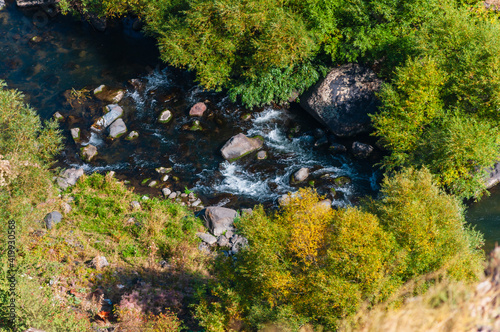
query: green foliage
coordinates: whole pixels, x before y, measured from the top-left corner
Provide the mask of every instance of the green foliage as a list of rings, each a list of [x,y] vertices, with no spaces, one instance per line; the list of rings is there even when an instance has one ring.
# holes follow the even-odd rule
[[[4,82],[0,80],[0,217],[1,221],[11,219],[22,220],[31,213],[34,204],[47,198],[54,190],[51,183],[52,174],[47,170],[52,157],[58,152],[61,147],[62,136],[57,128],[57,123],[53,121],[42,124],[36,112],[23,102],[23,95],[15,90],[8,90]],[[24,227],[24,223],[19,223],[18,227]]]
[[[482,246],[482,238],[480,234],[470,228],[464,220],[464,207],[457,198],[446,194],[436,186],[429,171],[425,169],[419,171],[408,169],[389,178],[385,178],[381,190],[382,197],[378,201],[373,201],[369,207],[372,212],[377,215],[381,223],[386,230],[393,234],[399,247],[399,259],[404,261],[400,266],[399,274],[403,280],[435,271],[441,268],[446,268],[449,275],[458,280],[473,280],[481,270],[481,262],[483,254],[479,248]]]
[[[32,328],[42,329],[48,332],[59,332],[68,331],[81,332],[90,330],[90,323],[75,312],[67,310],[63,302],[59,301],[52,296],[52,291],[50,286],[46,284],[41,284],[34,278],[19,271],[16,276],[16,323],[10,326],[13,331],[18,330],[23,331]],[[9,331],[5,323],[8,316],[5,310],[4,305],[8,299],[6,295],[8,291],[8,284],[6,281],[6,267],[8,266],[6,258],[2,256],[2,266],[4,267],[0,272],[0,296],[2,305],[0,309],[0,328],[6,328],[1,331]]]
[[[193,217],[188,215],[188,211],[170,201],[154,198],[141,202],[141,208],[137,210],[132,210],[130,203],[135,200],[140,201],[139,196],[135,194],[122,183],[109,175],[105,176],[96,173],[89,176],[84,176],[70,191],[75,200],[75,207],[69,216],[77,223],[77,227],[84,232],[90,232],[105,242],[110,238],[119,242],[119,246],[100,246],[101,241],[96,243],[98,249],[110,254],[119,253],[123,258],[144,257],[150,250],[152,243],[159,248],[159,255],[166,258],[175,256],[179,246],[189,243],[194,244],[198,241],[194,234],[201,228],[201,223]]]
[[[323,0],[237,0],[157,0],[153,1],[135,0],[120,1],[116,0],[62,0],[60,4],[64,11],[74,10],[84,13],[91,11],[112,17],[132,12],[140,16],[146,24],[145,30],[157,38],[162,59],[171,65],[195,71],[199,82],[206,88],[215,89],[227,88],[233,99],[239,98],[248,107],[274,102],[286,102],[290,97],[301,93],[316,82],[325,72],[325,68],[345,61],[377,61],[383,58],[384,72],[389,73],[395,64],[401,63],[414,48],[414,37],[421,23],[425,21],[439,3],[434,0],[373,0],[369,1]]]
[[[285,329],[293,330],[305,322],[320,324],[328,328],[335,328],[340,319],[353,315],[364,301],[371,305],[387,299],[406,282],[414,278],[441,270],[445,274],[457,280],[474,280],[482,268],[481,236],[465,225],[462,206],[455,198],[444,193],[434,184],[429,170],[416,171],[411,169],[384,180],[380,200],[365,202],[360,208],[348,208],[336,211],[318,204],[320,199],[315,192],[305,189],[290,197],[290,202],[279,213],[269,215],[261,208],[255,209],[252,215],[245,215],[237,224],[240,232],[248,238],[249,246],[238,254],[235,260],[220,256],[214,271],[219,278],[196,310],[202,326],[209,330],[218,331],[228,327],[231,321],[241,319],[252,328],[261,328],[279,319],[290,324]]]
[[[487,17],[479,15],[465,8],[456,8],[444,4],[441,10],[424,23],[417,39],[416,56],[408,59],[403,67],[397,68],[393,81],[385,85],[379,95],[382,105],[378,114],[371,115],[380,143],[391,152],[383,161],[383,165],[390,170],[411,166],[426,166],[437,176],[438,182],[460,197],[479,197],[484,192],[486,172],[499,157],[498,110],[500,106],[500,43],[496,37],[500,32],[500,23]]]

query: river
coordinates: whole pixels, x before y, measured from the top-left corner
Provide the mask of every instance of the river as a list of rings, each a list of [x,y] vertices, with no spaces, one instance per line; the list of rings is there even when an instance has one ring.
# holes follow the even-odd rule
[[[118,177],[129,182],[137,192],[160,196],[162,186],[181,191],[193,190],[206,203],[240,208],[261,204],[273,205],[280,195],[298,188],[290,184],[290,176],[301,167],[308,167],[311,171],[312,185],[331,198],[334,206],[350,205],[362,196],[376,194],[380,173],[372,167],[374,160],[366,161],[353,160],[349,155],[332,155],[326,146],[316,146],[321,133],[319,124],[293,103],[287,107],[270,106],[261,108],[248,109],[229,101],[225,94],[205,91],[196,84],[191,73],[175,69],[161,64],[154,40],[133,29],[133,18],[113,22],[104,33],[97,32],[85,22],[37,9],[22,11],[11,5],[0,12],[0,79],[25,93],[27,101],[43,119],[50,119],[56,111],[64,115],[65,121],[60,124],[65,136],[65,145],[56,167],[83,167],[87,173],[115,171]],[[128,130],[139,131],[139,138],[133,141],[123,139],[111,140],[104,135],[91,134],[89,127],[101,115],[104,104],[87,93],[87,100],[77,108],[67,100],[71,90],[90,91],[102,84],[126,90],[126,96],[120,104],[125,111],[124,118]],[[491,196],[469,207],[468,220],[485,234],[488,250],[500,239],[500,191],[494,189]],[[223,160],[219,150],[230,137],[241,132],[250,136],[259,135],[263,137],[268,158],[261,161],[251,157],[232,163]],[[80,127],[85,141],[90,141],[98,147],[98,157],[91,162],[84,162],[80,157],[81,142],[74,142],[70,134],[70,128]],[[208,104],[208,115],[200,119],[201,131],[185,130],[192,126],[194,120],[188,115],[189,107],[200,101]],[[158,114],[165,109],[172,110],[175,119],[167,125],[157,122]],[[331,191],[331,179],[342,176],[348,176],[352,181]],[[159,167],[173,168],[169,181],[161,182],[161,175],[154,170]],[[141,88],[134,87],[126,82],[136,78]],[[156,180],[160,184],[152,189],[147,185]],[[350,140],[340,141],[335,142],[350,144]]]

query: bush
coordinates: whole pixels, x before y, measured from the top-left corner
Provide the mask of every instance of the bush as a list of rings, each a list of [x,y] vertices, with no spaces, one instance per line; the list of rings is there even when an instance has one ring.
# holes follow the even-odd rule
[[[218,331],[228,327],[234,321],[241,320],[251,328],[262,328],[278,321],[291,331],[307,321],[335,329],[340,319],[353,315],[364,301],[371,305],[387,299],[409,280],[442,269],[449,276],[458,280],[474,280],[482,268],[481,236],[465,225],[462,206],[455,198],[444,193],[435,185],[429,172],[425,169],[420,171],[409,170],[384,180],[381,200],[365,202],[360,208],[348,208],[336,211],[317,204],[320,199],[315,192],[301,189],[279,213],[267,215],[262,208],[255,209],[252,215],[243,217],[237,224],[240,232],[248,238],[249,246],[237,255],[236,259],[220,256],[214,272],[219,279],[212,286],[208,294],[196,309],[202,325],[209,330]]]
[[[92,10],[100,15],[117,16],[130,12],[139,15],[146,24],[144,29],[157,38],[162,59],[171,65],[194,71],[201,85],[209,89],[227,88],[233,99],[239,98],[248,107],[274,102],[286,102],[290,97],[301,93],[316,82],[325,72],[325,68],[345,62],[366,61],[371,62],[383,59],[384,73],[390,73],[394,66],[404,61],[414,48],[414,37],[421,23],[426,21],[439,1],[373,0],[369,1],[317,0],[304,1],[248,0],[241,1],[181,0],[174,1],[160,0],[153,1],[135,0],[120,1],[114,0],[63,0],[59,3],[64,12],[72,9],[85,14]]]
[[[456,8],[444,4],[422,27],[417,39],[416,56],[408,59],[404,66],[397,69],[393,81],[385,85],[379,95],[382,104],[380,113],[371,116],[381,144],[391,152],[384,160],[383,165],[390,170],[411,166],[427,166],[442,185],[461,198],[480,197],[485,190],[487,171],[500,157],[498,123],[498,110],[500,106],[500,43],[496,37],[500,32],[500,23],[477,14],[465,8]]]

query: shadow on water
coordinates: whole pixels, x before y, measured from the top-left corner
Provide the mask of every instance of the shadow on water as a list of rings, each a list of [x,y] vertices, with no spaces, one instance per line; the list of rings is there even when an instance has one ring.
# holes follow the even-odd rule
[[[73,17],[58,15],[51,17],[40,8],[20,11],[12,4],[0,12],[0,74],[0,78],[6,80],[10,86],[22,90],[26,95],[29,102],[43,118],[50,118],[54,112],[64,109],[62,93],[71,88],[79,89],[90,86],[97,86],[101,84],[121,85],[129,79],[144,73],[147,67],[153,68],[159,64],[159,54],[154,39],[145,37],[132,29],[133,19],[128,18],[118,21],[112,21],[105,33],[96,32],[88,23],[80,21]]]
[[[468,208],[466,214],[466,220],[484,235],[485,241],[484,249],[486,253],[490,253],[495,247],[495,243],[500,244],[500,186],[497,185],[490,190],[491,195],[483,197],[479,202],[472,202],[468,204]]]

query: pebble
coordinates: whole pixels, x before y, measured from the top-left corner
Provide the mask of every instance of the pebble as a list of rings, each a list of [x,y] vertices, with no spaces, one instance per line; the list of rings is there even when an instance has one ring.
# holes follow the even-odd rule
[[[167,199],[171,193],[172,193],[170,189],[168,188],[163,188],[162,191],[163,194]]]

